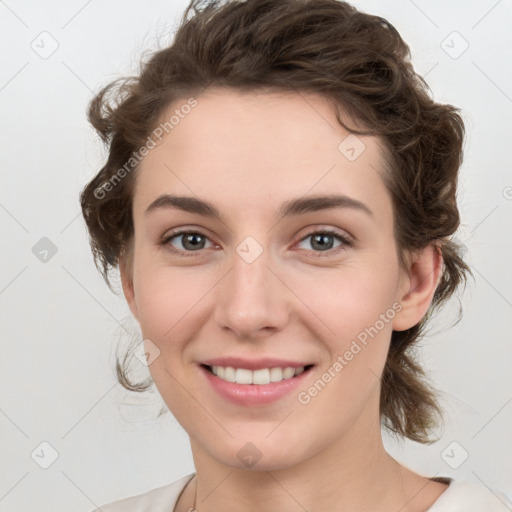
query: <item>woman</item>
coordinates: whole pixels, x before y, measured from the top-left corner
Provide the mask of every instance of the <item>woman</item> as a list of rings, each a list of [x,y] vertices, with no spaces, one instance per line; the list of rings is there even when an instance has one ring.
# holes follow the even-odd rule
[[[103,512],[128,511],[368,511],[392,512],[505,511],[510,504],[504,495],[468,482],[422,476],[395,461],[382,446],[381,425],[399,436],[427,443],[441,411],[411,352],[428,319],[464,281],[469,270],[451,237],[459,225],[456,192],[465,128],[456,108],[433,102],[422,79],[413,71],[407,46],[390,23],[335,0],[249,0],[188,6],[172,46],[155,53],[137,78],[110,84],[95,97],[89,108],[89,119],[109,148],[108,162],[82,192],[81,201],[96,262],[109,285],[109,271],[118,266],[126,300],[143,333],[145,357],[152,379],[170,411],[189,434],[196,472],[164,487],[102,507]],[[129,382],[125,368],[118,366],[119,381],[129,389],[141,391],[150,387]]]

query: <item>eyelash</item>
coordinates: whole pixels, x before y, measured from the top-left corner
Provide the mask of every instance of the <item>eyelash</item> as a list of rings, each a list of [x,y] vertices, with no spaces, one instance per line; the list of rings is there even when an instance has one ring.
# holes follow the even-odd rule
[[[324,230],[312,231],[299,240],[299,243],[314,235],[320,234],[327,235],[331,235],[343,243],[339,247],[325,251],[312,251],[315,255],[315,257],[325,257],[337,255],[338,253],[354,246],[353,241],[338,232],[333,230],[326,229]],[[169,235],[164,237],[160,242],[159,245],[163,246],[172,253],[187,257],[195,257],[203,250],[201,249],[194,251],[182,251],[171,246],[169,242],[173,239],[182,235],[193,234],[197,234],[207,239],[209,238],[200,231],[184,230],[174,232]]]

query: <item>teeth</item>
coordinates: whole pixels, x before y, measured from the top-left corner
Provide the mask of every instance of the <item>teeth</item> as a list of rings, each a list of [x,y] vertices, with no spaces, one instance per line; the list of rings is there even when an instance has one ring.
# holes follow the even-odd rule
[[[263,385],[284,380],[287,380],[304,372],[304,367],[293,368],[289,367],[281,368],[277,367],[260,369],[252,371],[248,369],[217,366],[211,366],[212,373],[221,379],[229,382],[243,384],[252,384]]]

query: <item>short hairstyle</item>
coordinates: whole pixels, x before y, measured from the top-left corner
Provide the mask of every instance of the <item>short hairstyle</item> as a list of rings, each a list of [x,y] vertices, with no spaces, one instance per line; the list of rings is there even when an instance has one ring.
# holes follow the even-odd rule
[[[415,344],[424,333],[426,323],[471,273],[462,258],[461,248],[452,237],[459,225],[459,213],[456,202],[457,178],[463,155],[464,125],[458,108],[434,102],[427,84],[415,71],[410,61],[410,50],[393,25],[383,18],[361,12],[346,2],[334,0],[230,0],[224,2],[191,0],[171,45],[152,53],[142,64],[139,76],[120,78],[103,87],[91,101],[88,110],[88,119],[108,148],[108,160],[81,192],[80,199],[95,263],[110,288],[109,272],[118,266],[122,253],[130,260],[133,235],[132,202],[137,165],[119,179],[119,172],[148,139],[162,114],[171,103],[188,96],[198,95],[209,87],[223,87],[247,91],[275,91],[316,92],[331,101],[340,125],[354,134],[378,136],[383,143],[386,165],[383,179],[392,199],[394,219],[394,235],[402,266],[405,253],[434,244],[441,251],[443,259],[442,275],[427,314],[418,324],[404,331],[393,331],[381,383],[380,409],[381,423],[391,433],[423,443],[433,443],[429,436],[442,417],[436,394],[414,356]],[[145,391],[151,386],[151,379],[142,384],[131,382],[128,377],[125,357],[123,363],[116,361],[118,381],[130,391]],[[341,107],[363,130],[348,126],[336,107]]]

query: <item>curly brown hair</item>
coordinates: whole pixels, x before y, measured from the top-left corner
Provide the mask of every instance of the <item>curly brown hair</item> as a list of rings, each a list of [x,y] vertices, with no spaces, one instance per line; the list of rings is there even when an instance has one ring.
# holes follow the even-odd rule
[[[337,110],[336,115],[340,125],[353,133],[379,136],[384,144],[389,171],[384,178],[393,202],[396,241],[402,266],[406,251],[437,244],[444,259],[442,275],[429,309],[421,322],[406,331],[393,331],[388,355],[381,382],[380,414],[383,426],[396,435],[431,444],[430,433],[442,417],[435,390],[431,387],[413,353],[416,343],[424,334],[426,322],[466,279],[470,270],[461,257],[461,249],[452,237],[459,225],[459,214],[456,202],[457,180],[463,154],[464,124],[457,108],[434,102],[424,79],[415,72],[410,60],[410,50],[393,25],[381,17],[364,13],[341,0],[229,0],[224,2],[191,0],[171,45],[155,52],[142,64],[139,76],[118,79],[103,87],[89,105],[88,118],[108,148],[108,161],[81,192],[80,198],[95,263],[110,288],[109,272],[118,266],[123,254],[129,262],[133,237],[132,200],[137,166],[134,157],[153,131],[161,115],[172,102],[183,97],[198,95],[211,85],[250,91],[260,89],[319,93],[350,114],[364,130],[348,127]],[[146,391],[151,385],[151,378],[143,383],[130,382],[126,354],[123,362],[115,361],[119,382],[130,391]]]

